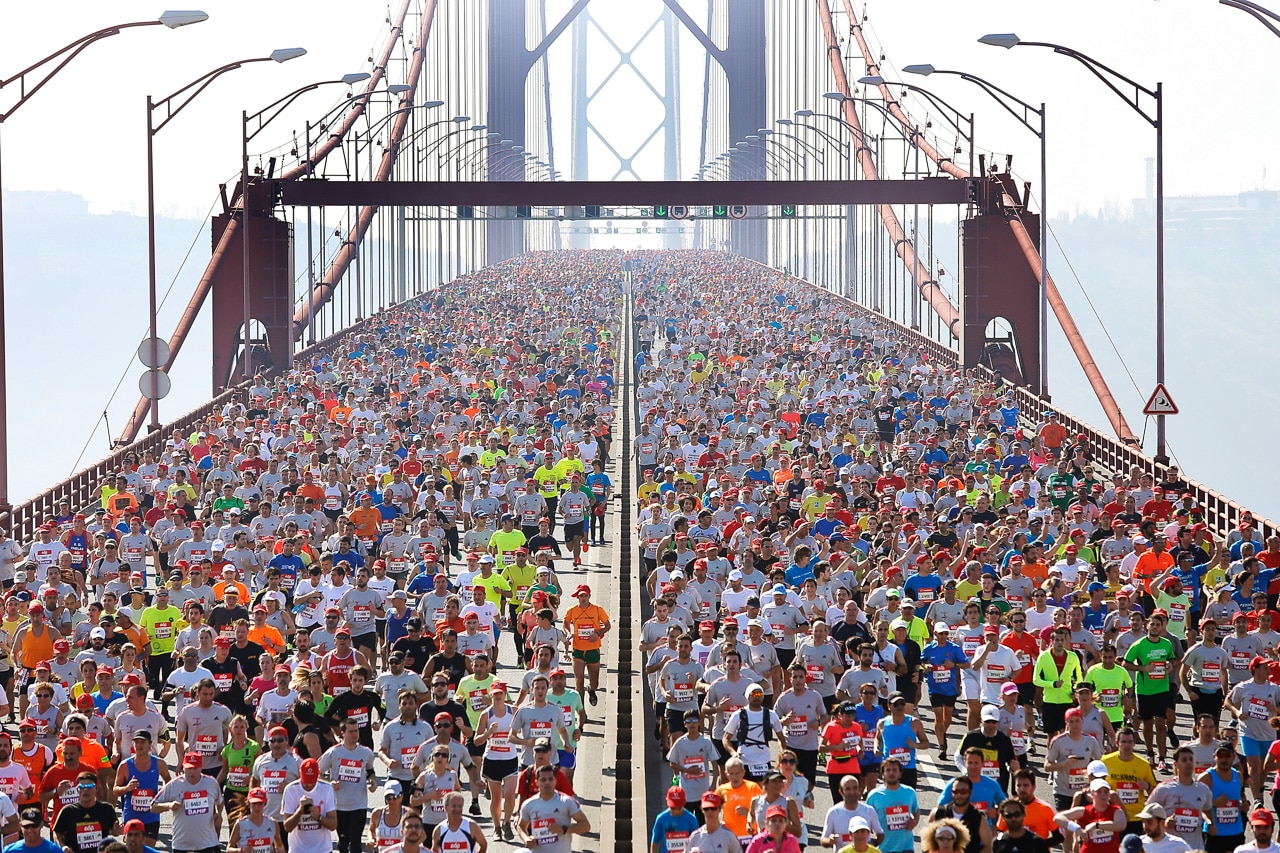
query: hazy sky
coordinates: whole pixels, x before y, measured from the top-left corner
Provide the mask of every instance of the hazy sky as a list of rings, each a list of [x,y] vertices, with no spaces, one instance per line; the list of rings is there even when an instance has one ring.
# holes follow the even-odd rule
[[[1166,194],[1230,194],[1249,189],[1280,187],[1276,145],[1280,109],[1264,93],[1280,71],[1280,41],[1246,15],[1206,0],[1082,0],[1069,4],[1007,0],[876,0],[868,5],[870,36],[886,54],[886,77],[905,64],[924,63],[976,73],[1028,100],[1049,102],[1050,209],[1054,214],[1127,207],[1145,188],[1145,159],[1154,153],[1154,132],[1078,64],[1039,48],[1004,50],[975,43],[984,32],[1015,32],[1026,40],[1056,41],[1083,51],[1148,85],[1163,80],[1166,93]],[[221,79],[156,139],[157,191],[160,212],[195,219],[203,217],[217,197],[217,186],[238,173],[240,109],[256,110],[299,85],[364,69],[385,28],[387,0],[285,0],[253,4],[229,0],[183,0],[210,13],[209,22],[172,32],[157,26],[125,33],[91,47],[3,127],[3,186],[10,190],[66,190],[85,196],[95,213],[145,210],[144,99],[148,93],[161,97],[218,64],[295,46],[307,47],[308,56],[290,63],[253,65]],[[63,0],[53,16],[47,3],[0,4],[0,78],[42,55],[99,26],[156,17],[164,6],[127,0],[109,3]],[[958,80],[936,77],[924,82],[959,107],[976,111],[979,147],[1015,155],[1015,170],[1026,180],[1037,180],[1038,142],[976,89]],[[287,144],[292,133],[340,97],[338,88],[308,96],[260,138],[260,149]],[[604,23],[626,28],[632,11],[649,19],[660,0],[596,1],[590,8]],[[1065,403],[1082,400],[1083,414],[1100,423],[1077,368],[1059,358],[1055,367]],[[1108,328],[1122,343],[1151,340],[1148,316],[1108,318]],[[1183,405],[1213,406],[1215,389],[1180,387],[1171,371],[1171,390]],[[1169,435],[1176,450],[1203,442],[1201,428],[1173,420]],[[628,98],[597,104],[599,121],[628,121]],[[66,411],[71,424],[88,424],[105,402],[96,397]],[[10,400],[38,392],[37,378],[10,371]],[[39,324],[10,309],[10,356],[20,338]],[[134,285],[113,297],[145,309],[145,266]],[[1252,390],[1248,377],[1226,375],[1218,393],[1243,395]],[[1262,288],[1250,314],[1275,316],[1277,297]],[[685,140],[696,129],[697,98],[685,97]],[[207,243],[198,240],[189,266],[197,273],[207,259]],[[1130,364],[1142,387],[1150,385],[1151,360]],[[701,58],[685,50],[684,72],[701,78]],[[1088,310],[1072,296],[1061,270],[1057,275],[1078,318]],[[195,343],[185,357],[207,366],[207,348]],[[123,330],[120,354],[137,345],[133,330]],[[1213,484],[1212,466],[1183,466]],[[1135,422],[1141,421],[1129,390],[1122,402]],[[427,80],[419,97],[435,98],[436,81]],[[1142,293],[1151,291],[1147,277],[1127,284]],[[687,7],[701,20],[705,4],[689,0]],[[1085,329],[1092,345],[1101,348],[1100,330]],[[174,300],[185,301],[190,285],[180,283]],[[190,375],[202,384],[208,369],[196,366]],[[11,264],[25,247],[9,244]],[[171,316],[161,322],[163,335],[173,327]],[[124,370],[122,354],[108,372]],[[163,282],[175,273],[172,267],[159,271]],[[553,13],[569,4],[556,0],[549,5]],[[1089,246],[1066,246],[1068,257]],[[568,126],[568,115],[557,115],[560,129]],[[193,400],[208,388],[190,388]],[[562,97],[568,80],[556,79]],[[10,105],[0,91],[0,111]]]

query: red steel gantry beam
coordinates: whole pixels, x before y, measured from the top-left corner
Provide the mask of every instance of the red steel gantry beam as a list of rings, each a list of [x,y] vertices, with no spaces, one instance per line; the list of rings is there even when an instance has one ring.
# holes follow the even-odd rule
[[[1104,412],[1120,440],[1128,444],[1138,444],[1138,440],[1132,431],[1051,276],[1047,276],[1047,299]],[[817,0],[827,36],[829,54],[840,91],[846,96],[850,94],[831,17],[829,0]],[[850,25],[850,33],[857,42],[869,76],[881,76],[880,68],[865,40],[860,18],[856,13],[851,0],[842,0]],[[1040,254],[1032,237],[1017,216],[1005,218],[1030,267],[1038,273],[1040,266]],[[959,179],[971,178],[969,173],[936,150],[921,136],[917,136],[923,153],[942,170]],[[905,133],[914,131],[916,127],[894,98],[889,83],[882,83],[878,87],[887,108],[899,122]],[[946,322],[948,316],[938,312]],[[843,101],[846,107],[850,106],[850,101]]]

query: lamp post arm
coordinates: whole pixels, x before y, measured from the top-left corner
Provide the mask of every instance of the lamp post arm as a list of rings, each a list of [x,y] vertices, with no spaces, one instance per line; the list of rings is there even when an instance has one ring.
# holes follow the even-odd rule
[[[1087,68],[1118,96],[1154,127],[1158,126],[1157,116],[1144,110],[1139,96],[1144,94],[1156,101],[1159,97],[1156,91],[1143,85],[1085,54],[1068,47],[1051,43],[1037,42],[1020,42],[1019,45],[1047,47],[1059,54],[1075,59]],[[1132,96],[1117,85],[1117,80],[1134,89]]]
[[[765,138],[761,140],[761,144],[771,141],[775,149],[780,152],[787,155],[788,172],[790,173],[790,164],[802,165],[803,157],[797,152],[793,150],[783,143],[772,137],[786,134],[779,134],[775,131]]]
[[[247,139],[251,141],[268,125],[273,121],[299,97],[308,92],[313,91],[323,86],[346,83],[341,79],[319,81],[300,88],[284,96],[255,113],[246,116],[249,122],[257,122],[256,128],[247,134]],[[263,117],[274,109],[275,110],[269,117]]]
[[[1267,18],[1280,20],[1280,16],[1274,13],[1246,0],[1220,0],[1221,4],[1244,12],[1252,16],[1269,29],[1276,36],[1280,37],[1280,29]]]
[[[259,57],[226,64],[210,71],[166,97],[151,103],[150,110],[153,114],[162,107],[166,108],[165,117],[157,124],[153,124],[150,131],[153,135],[159,132],[218,77],[250,63],[272,61],[270,57]],[[180,98],[180,102],[175,107],[173,101]]]
[[[1030,131],[1039,137],[1044,131],[1044,114],[1042,110],[988,81],[967,72],[936,70],[932,73],[953,75],[972,83],[985,91],[994,100]],[[1030,122],[1030,115],[1036,115],[1040,120],[1039,129]],[[1010,102],[1021,108],[1021,114]]]
[[[941,111],[946,119],[957,132],[968,141],[971,147],[974,145],[972,116],[967,116],[958,109],[928,89],[916,85],[903,82],[887,82],[884,84],[891,87],[898,86],[920,94]],[[960,126],[960,121],[965,121],[969,129],[967,136]],[[936,71],[932,73],[958,73],[957,72]],[[950,111],[953,115],[947,115],[945,111]]]
[[[435,153],[437,158],[437,167],[442,168],[444,163],[450,155],[444,152],[447,141],[456,136],[469,131],[469,127],[459,126],[443,135],[429,145],[422,155],[424,161],[430,154]],[[452,122],[452,118],[448,121]]]
[[[489,142],[480,148],[457,161],[457,166],[459,171],[463,168],[469,169],[472,175],[476,172],[472,168],[480,157],[485,152],[495,147],[502,147],[502,143],[497,141]]]
[[[9,108],[7,112],[0,113],[0,123],[7,119],[32,97],[77,56],[93,43],[118,34],[125,29],[157,25],[163,23],[158,20],[127,23],[105,28],[83,36],[23,69],[7,79],[0,79],[0,89],[17,82],[19,86],[19,97],[15,104]],[[29,87],[27,77],[41,72],[45,71],[39,80]],[[57,62],[50,70],[44,70],[47,65]]]

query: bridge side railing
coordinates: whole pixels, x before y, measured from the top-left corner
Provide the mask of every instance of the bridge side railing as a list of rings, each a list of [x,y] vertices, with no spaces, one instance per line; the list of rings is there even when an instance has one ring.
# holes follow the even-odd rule
[[[1072,435],[1087,434],[1095,465],[1109,474],[1119,472],[1127,474],[1136,469],[1159,478],[1166,468],[1138,449],[1120,441],[1112,435],[1055,406],[1027,388],[1005,383],[1017,404],[1025,426],[1032,427],[1044,411],[1056,411],[1062,424]],[[1255,530],[1265,538],[1280,532],[1280,526],[1275,521],[1260,516],[1238,502],[1203,484],[1189,479],[1184,475],[1180,478],[1186,482],[1196,504],[1203,508],[1206,524],[1216,537],[1225,537],[1237,528],[1245,512],[1251,513],[1255,522]],[[960,366],[959,355],[957,351],[852,299],[801,279],[796,279],[849,306],[853,310],[872,317],[883,326],[889,327],[903,340],[920,349],[939,362],[955,368]],[[985,366],[978,371],[997,385],[1004,383],[1003,378]]]
[[[118,472],[129,454],[139,457],[150,450],[159,453],[168,437],[176,430],[185,435],[204,423],[209,416],[219,412],[227,405],[243,397],[249,386],[248,381],[242,381],[198,407],[128,445],[123,446],[23,503],[14,505],[8,513],[0,513],[0,523],[17,542],[24,543],[34,538],[37,528],[48,517],[55,515],[58,504],[66,499],[74,511],[84,511],[93,503],[92,494],[108,475]],[[320,353],[330,353],[343,338],[367,325],[373,318],[368,318],[295,353],[295,360],[304,360]]]

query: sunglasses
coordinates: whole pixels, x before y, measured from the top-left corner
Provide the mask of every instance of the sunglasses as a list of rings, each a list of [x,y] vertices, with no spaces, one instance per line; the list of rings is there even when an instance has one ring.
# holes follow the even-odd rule
[[[543,747],[535,747],[534,750],[536,752],[550,752],[550,747],[541,746]]]
[[[797,764],[797,759],[793,758],[779,758],[779,764]]]

